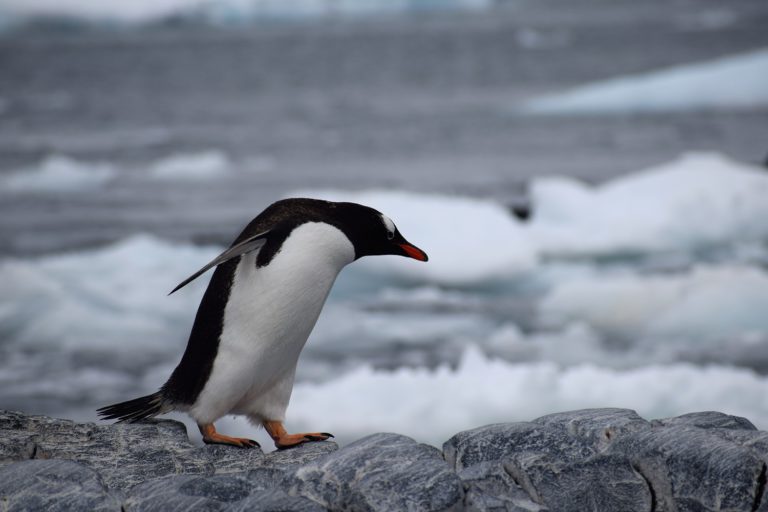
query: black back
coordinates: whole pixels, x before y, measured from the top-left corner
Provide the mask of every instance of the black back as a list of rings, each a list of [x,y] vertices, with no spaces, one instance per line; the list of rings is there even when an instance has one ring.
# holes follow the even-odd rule
[[[269,230],[264,246],[259,251],[256,263],[257,267],[268,265],[279,251],[284,241],[296,227],[307,222],[325,222],[338,228],[347,235],[355,249],[355,259],[367,255],[392,253],[391,242],[379,212],[371,208],[353,203],[337,203],[313,199],[296,198],[282,200],[272,204],[249,223],[235,240],[232,245]],[[199,306],[185,351],[179,364],[161,390],[163,397],[170,402],[178,404],[193,404],[210,376],[223,329],[224,312],[241,256],[219,265],[215,270]],[[397,239],[405,241],[397,232]]]

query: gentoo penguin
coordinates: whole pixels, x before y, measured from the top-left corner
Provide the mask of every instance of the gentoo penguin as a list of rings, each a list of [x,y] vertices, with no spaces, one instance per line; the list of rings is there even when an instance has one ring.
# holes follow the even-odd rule
[[[373,209],[359,204],[298,198],[275,202],[249,223],[229,248],[176,287],[172,294],[211,268],[216,267],[197,312],[185,352],[169,379],[157,393],[98,409],[103,418],[132,422],[174,411],[185,411],[195,420],[206,443],[226,444],[249,448],[258,445],[256,441],[219,434],[213,422],[228,414],[246,415],[254,424],[262,424],[278,448],[287,448],[310,441],[326,440],[333,435],[326,433],[287,434],[283,424],[293,385],[299,355],[318,317],[336,277],[344,266],[364,256],[392,254],[427,261],[426,253],[408,242],[388,217]]]

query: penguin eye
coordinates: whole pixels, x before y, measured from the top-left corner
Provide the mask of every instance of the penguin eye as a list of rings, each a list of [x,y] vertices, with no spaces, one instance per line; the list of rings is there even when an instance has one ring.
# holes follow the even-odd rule
[[[395,234],[393,231],[389,231],[388,229],[387,234],[387,238],[388,240],[392,240],[394,238]]]

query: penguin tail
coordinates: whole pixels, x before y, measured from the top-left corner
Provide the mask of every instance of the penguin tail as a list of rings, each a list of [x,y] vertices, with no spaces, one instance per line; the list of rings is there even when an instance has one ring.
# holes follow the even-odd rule
[[[171,410],[167,402],[163,397],[162,392],[158,392],[131,400],[103,407],[97,410],[98,414],[105,420],[109,420],[116,419],[120,422],[136,422],[162,414]]]

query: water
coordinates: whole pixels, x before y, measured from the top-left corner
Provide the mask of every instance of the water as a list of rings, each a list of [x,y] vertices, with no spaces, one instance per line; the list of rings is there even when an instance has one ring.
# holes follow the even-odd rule
[[[344,197],[378,206],[397,222],[404,235],[431,254],[428,265],[382,258],[354,264],[342,274],[304,354],[289,414],[289,427],[334,431],[344,443],[372,431],[395,430],[438,444],[454,431],[493,421],[523,420],[558,410],[591,406],[625,406],[655,416],[708,408],[744,414],[767,428],[768,326],[764,322],[768,233],[763,230],[765,179],[756,165],[766,155],[767,107],[540,117],[515,113],[527,100],[588,82],[740,54],[768,46],[764,28],[768,12],[763,2],[610,2],[555,0],[509,4],[499,11],[276,24],[234,29],[153,27],[136,31],[10,34],[0,40],[0,350],[0,407],[92,420],[98,406],[156,390],[180,357],[205,280],[169,298],[164,294],[228,243],[244,224],[271,201],[290,193]],[[533,201],[533,218],[525,224],[510,214],[511,205]],[[667,162],[672,170],[655,180],[637,171]],[[254,434],[243,420],[227,420],[226,433]],[[616,187],[594,191],[588,185],[614,179]],[[677,159],[693,149],[715,154]]]

